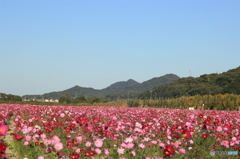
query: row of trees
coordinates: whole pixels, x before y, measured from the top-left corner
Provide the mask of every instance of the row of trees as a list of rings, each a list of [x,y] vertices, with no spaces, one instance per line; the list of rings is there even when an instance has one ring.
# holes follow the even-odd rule
[[[67,94],[62,96],[59,99],[59,103],[68,104],[86,103],[91,103],[89,104],[98,103],[105,103],[109,101],[109,100],[105,98],[101,98],[95,97],[88,98],[84,96],[74,97],[72,97]]]
[[[239,110],[240,104],[240,95],[226,94],[220,94],[216,95],[202,95],[188,96],[184,96],[177,98],[168,98],[166,99],[162,98],[155,100],[136,100],[138,99],[128,101],[128,106],[131,107],[145,107],[166,108],[177,108],[188,109],[189,107],[193,107],[196,109],[217,110]]]

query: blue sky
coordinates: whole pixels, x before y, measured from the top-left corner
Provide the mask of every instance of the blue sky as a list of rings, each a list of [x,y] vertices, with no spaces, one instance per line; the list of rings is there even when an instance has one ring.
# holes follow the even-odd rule
[[[1,0],[0,5],[0,93],[21,95],[32,94],[40,94],[67,89],[76,85],[98,89],[104,88],[117,81],[125,81],[131,78],[139,82],[145,81],[154,77],[162,76],[169,73],[173,73],[181,77],[186,77],[190,75],[190,69],[192,77],[198,77],[203,74],[221,73],[240,66],[240,1],[233,0],[110,0],[7,0]]]

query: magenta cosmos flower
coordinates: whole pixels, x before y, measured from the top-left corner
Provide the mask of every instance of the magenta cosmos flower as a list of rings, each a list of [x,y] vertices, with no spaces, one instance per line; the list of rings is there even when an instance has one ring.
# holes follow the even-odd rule
[[[0,135],[5,136],[6,136],[6,134],[8,130],[8,126],[3,124],[1,125],[0,126]]]

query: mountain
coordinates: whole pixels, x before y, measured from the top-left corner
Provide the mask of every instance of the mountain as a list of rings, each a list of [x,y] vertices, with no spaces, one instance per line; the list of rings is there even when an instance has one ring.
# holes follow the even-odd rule
[[[149,90],[157,86],[159,86],[167,84],[179,79],[181,78],[174,74],[167,74],[165,75],[160,77],[156,77],[142,83],[140,84],[142,85],[137,86],[133,86],[135,87],[134,90],[140,92],[144,91]]]
[[[158,77],[153,78],[149,80],[140,83],[132,79],[126,80],[128,81],[123,81],[117,82],[103,89],[99,90],[91,88],[76,86],[73,87],[62,91],[46,93],[42,95],[26,95],[22,97],[25,98],[39,98],[37,99],[46,98],[59,99],[59,97],[67,94],[72,97],[84,96],[89,97],[104,97],[109,98],[113,100],[119,99],[136,98],[142,92],[153,88],[157,86],[164,85],[168,83],[169,83],[181,78],[174,74],[166,74],[166,75]]]
[[[205,74],[198,77],[197,78],[191,77],[182,78],[174,81],[174,82],[164,85],[156,87],[151,90],[153,92],[147,91],[144,92],[139,95],[139,98],[144,99],[148,99],[150,98],[152,94],[156,94],[158,98],[174,98],[182,96],[190,96],[199,95],[212,94],[210,95],[221,94],[229,93],[232,94],[240,94],[240,67],[237,68],[233,69],[232,69],[226,72],[224,72],[220,74],[215,73],[211,74]]]
[[[107,91],[108,90],[113,90],[122,89],[127,87],[136,86],[140,84],[140,83],[137,82],[137,81],[130,79],[127,81],[125,81],[117,82],[111,85],[104,89],[102,89]]]

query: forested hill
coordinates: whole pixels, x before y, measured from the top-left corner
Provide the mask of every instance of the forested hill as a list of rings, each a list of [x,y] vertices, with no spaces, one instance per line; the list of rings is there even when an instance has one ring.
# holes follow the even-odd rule
[[[22,97],[24,98],[48,98],[57,99],[61,96],[68,94],[71,97],[77,97],[81,96],[90,97],[104,97],[109,98],[113,100],[120,99],[135,98],[139,97],[138,96],[141,92],[149,90],[157,86],[163,85],[174,81],[178,79],[181,78],[174,74],[166,74],[166,75],[158,77],[153,78],[149,80],[145,81],[141,83],[137,82],[134,80],[130,79],[126,81],[123,81],[117,82],[103,89],[99,90],[91,88],[77,86],[67,89],[63,91],[54,92],[46,93],[42,95],[26,95]]]
[[[202,76],[196,78],[192,77],[182,78],[175,81],[166,85],[159,86],[154,88],[150,91],[146,91],[142,93],[139,97],[141,99],[149,99],[155,95],[159,98],[174,98],[182,96],[193,96],[199,94],[199,95],[212,94],[210,95],[219,94],[229,93],[234,94],[240,94],[240,67],[237,68],[233,69],[232,69],[226,72],[224,72],[220,74],[215,73],[213,74],[208,74],[200,75]]]

